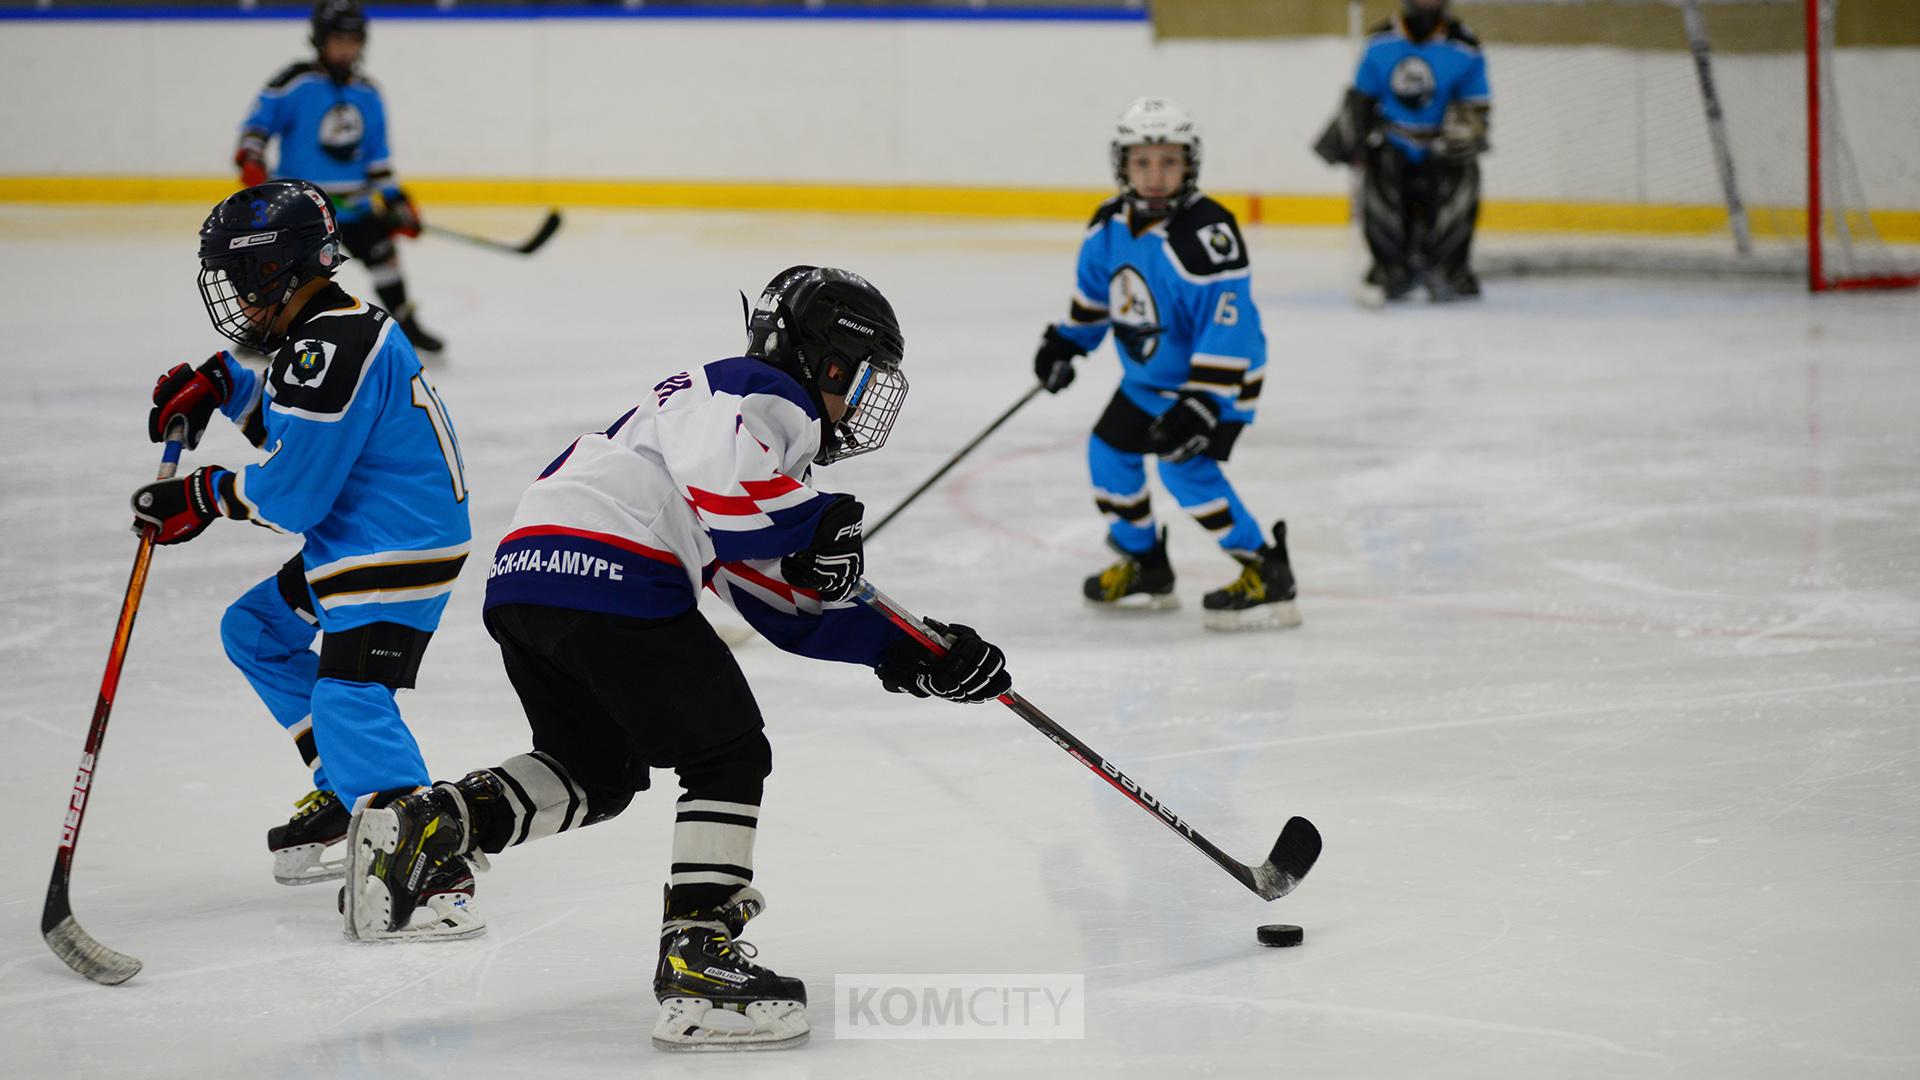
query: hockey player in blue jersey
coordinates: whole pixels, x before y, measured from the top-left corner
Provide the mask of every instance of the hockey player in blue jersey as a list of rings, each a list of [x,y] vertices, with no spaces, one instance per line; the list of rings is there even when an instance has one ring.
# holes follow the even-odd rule
[[[1244,505],[1221,469],[1242,430],[1253,421],[1264,377],[1266,343],[1252,295],[1247,250],[1232,213],[1197,189],[1202,147],[1197,127],[1185,111],[1166,99],[1144,98],[1131,104],[1118,120],[1109,152],[1121,194],[1100,205],[1081,244],[1076,284],[1067,321],[1048,326],[1034,360],[1036,377],[1055,393],[1073,381],[1075,360],[1097,347],[1111,328],[1122,368],[1120,386],[1094,428],[1087,447],[1095,504],[1109,522],[1108,541],[1121,559],[1083,583],[1086,600],[1103,607],[1163,610],[1178,607],[1164,530],[1154,523],[1144,457],[1156,455],[1160,480],[1179,503],[1243,567],[1238,579],[1202,598],[1208,627],[1219,629],[1282,627],[1300,623],[1283,522],[1274,523],[1269,544],[1259,519]]]
[[[235,158],[243,186],[255,186],[273,177],[305,179],[333,198],[346,251],[366,264],[382,304],[398,321],[417,351],[439,353],[444,344],[420,325],[402,275],[394,236],[418,237],[421,223],[414,201],[397,182],[390,158],[387,116],[379,87],[357,69],[367,36],[367,21],[359,0],[318,0],[312,14],[310,38],[316,59],[289,64],[264,87],[243,124]],[[278,139],[277,159],[270,171],[266,159],[269,143]]]
[[[353,815],[346,915],[348,936],[383,935],[414,907],[411,873],[477,852],[493,852],[619,816],[658,769],[675,771],[680,786],[653,988],[661,1007],[652,1041],[667,1050],[775,1049],[798,1046],[808,1037],[805,984],[762,967],[735,940],[766,901],[754,883],[753,853],[772,753],[759,706],[732,654],[696,606],[700,589],[712,588],[766,638],[790,653],[871,667],[886,690],[965,703],[989,701],[1012,686],[1001,651],[965,626],[935,627],[951,636],[950,651],[938,657],[853,597],[864,568],[861,503],[814,487],[814,469],[882,446],[906,394],[904,341],[892,306],[869,281],[843,270],[798,265],[772,279],[751,316],[743,354],[664,373],[633,407],[567,446],[526,490],[489,569],[485,619],[532,730],[531,752]]]
[[[237,344],[271,355],[268,370],[257,374],[222,351],[194,370],[181,363],[157,380],[148,428],[155,442],[178,420],[186,421],[188,446],[197,445],[216,408],[267,456],[238,470],[208,464],[181,478],[145,485],[132,498],[137,518],[157,528],[160,545],[190,541],[221,517],[304,537],[303,551],[228,607],[220,627],[225,650],[299,749],[315,784],[290,821],[269,831],[276,880],[294,886],[343,876],[341,850],[352,804],[374,793],[428,784],[423,758],[395,703],[395,691],[411,686],[467,553],[470,537],[467,494],[455,429],[407,338],[385,311],[349,296],[331,280],[345,256],[331,204],[319,188],[300,180],[277,180],[239,192],[217,204],[201,228],[199,290],[214,327]],[[485,927],[468,905],[473,876],[461,861],[417,884],[427,916],[408,931],[425,936],[467,936]]]
[[[1363,223],[1373,262],[1360,294],[1367,306],[1404,299],[1423,282],[1435,302],[1479,296],[1480,287],[1470,265],[1470,250],[1477,222],[1480,186],[1477,158],[1488,149],[1490,94],[1485,61],[1478,40],[1445,8],[1446,0],[1404,0],[1402,13],[1373,29],[1342,108],[1314,148],[1330,164],[1356,164],[1364,169]]]

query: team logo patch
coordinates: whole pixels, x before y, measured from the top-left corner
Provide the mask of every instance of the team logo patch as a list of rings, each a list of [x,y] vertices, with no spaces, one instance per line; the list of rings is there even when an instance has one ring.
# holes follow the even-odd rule
[[[1163,328],[1158,317],[1157,304],[1146,278],[1131,265],[1122,265],[1109,280],[1109,315],[1115,335],[1129,358],[1144,364],[1156,354]]]
[[[1224,265],[1239,260],[1241,252],[1240,242],[1233,228],[1227,222],[1217,222],[1201,228],[1198,234],[1209,258],[1215,265]]]
[[[1426,107],[1432,99],[1435,91],[1436,79],[1430,66],[1424,59],[1416,55],[1410,55],[1401,60],[1394,68],[1389,79],[1389,89],[1402,104],[1410,109],[1420,109]]]
[[[350,161],[355,157],[365,133],[365,120],[359,108],[350,102],[341,101],[329,108],[320,121],[317,139],[324,151],[337,160]]]
[[[297,341],[291,347],[291,356],[285,371],[285,379],[300,386],[307,387],[319,384],[325,376],[335,352],[336,347],[333,343],[315,339]]]

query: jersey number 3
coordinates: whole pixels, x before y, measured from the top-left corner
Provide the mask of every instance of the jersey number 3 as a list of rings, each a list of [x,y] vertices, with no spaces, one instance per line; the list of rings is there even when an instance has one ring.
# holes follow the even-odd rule
[[[412,404],[426,413],[444,456],[456,502],[463,502],[468,495],[461,455],[453,429],[443,404],[423,373],[412,378]]]

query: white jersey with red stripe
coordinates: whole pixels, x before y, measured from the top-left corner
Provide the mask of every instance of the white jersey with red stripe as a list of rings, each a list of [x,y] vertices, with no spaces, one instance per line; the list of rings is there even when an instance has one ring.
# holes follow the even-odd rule
[[[787,585],[779,573],[780,558],[811,545],[820,516],[834,497],[809,486],[811,468],[822,434],[818,409],[796,379],[761,360],[736,356],[670,376],[605,430],[580,436],[527,488],[489,572],[486,605],[535,604],[646,619],[673,618],[695,608],[698,588],[709,585],[776,645],[805,655],[871,664],[900,634],[882,617],[858,605],[824,606],[812,592]]]

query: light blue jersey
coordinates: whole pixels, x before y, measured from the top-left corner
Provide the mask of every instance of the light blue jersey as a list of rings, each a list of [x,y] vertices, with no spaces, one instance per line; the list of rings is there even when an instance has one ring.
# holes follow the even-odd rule
[[[309,304],[315,313],[293,329],[263,377],[226,357],[236,390],[222,409],[268,456],[238,471],[234,491],[239,504],[258,524],[306,537],[302,561],[321,630],[335,632],[375,622],[394,622],[425,631],[434,630],[468,551],[471,535],[464,472],[451,419],[405,336],[385,311],[352,299],[335,287]]]
[[[1376,27],[1369,39],[1354,79],[1354,89],[1374,99],[1385,122],[1388,139],[1412,161],[1421,161],[1427,156],[1426,139],[1438,132],[1449,104],[1458,103],[1491,105],[1485,60],[1478,41],[1458,20],[1450,18],[1428,38],[1418,42],[1411,39],[1402,20],[1397,17]]]
[[[392,189],[386,117],[380,91],[372,81],[356,73],[346,82],[336,81],[316,62],[303,62],[287,67],[262,90],[242,127],[242,145],[263,155],[267,141],[278,138],[278,154],[271,176],[307,180],[329,194],[339,207],[339,217],[347,221],[370,213],[367,192]]]
[[[1221,406],[1221,421],[1251,423],[1264,376],[1266,345],[1259,314],[1250,292],[1250,270],[1245,242],[1231,213],[1214,200],[1197,193],[1179,210],[1136,235],[1130,226],[1123,197],[1109,200],[1095,213],[1081,246],[1070,318],[1058,329],[1086,351],[1097,348],[1111,326],[1122,363],[1122,392],[1152,416],[1166,411],[1181,392],[1205,392]]]

